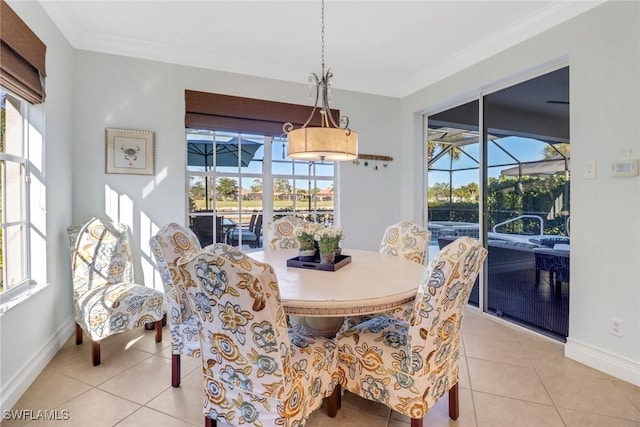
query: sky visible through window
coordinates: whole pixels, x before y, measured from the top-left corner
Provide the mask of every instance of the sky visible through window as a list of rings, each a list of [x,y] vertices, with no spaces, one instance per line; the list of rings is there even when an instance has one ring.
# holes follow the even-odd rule
[[[271,145],[272,155],[271,175],[292,176],[292,160],[286,156],[286,143],[283,139],[275,138]],[[247,166],[242,166],[242,173],[247,175],[262,174],[264,165],[265,137],[258,135],[252,135],[242,134],[240,143],[261,144],[254,154]],[[319,190],[325,190],[333,187],[333,163],[315,163],[315,169],[316,185]],[[201,154],[204,150],[209,153],[213,152],[213,132],[205,130],[190,130],[187,135],[187,143],[197,142],[203,144],[200,148]],[[189,153],[189,170],[198,171],[211,170],[213,166],[203,167],[205,160],[204,154],[194,156],[194,153]],[[295,176],[308,176],[308,162],[296,161],[293,168]],[[216,132],[215,138],[217,143],[220,144],[238,137],[237,133]],[[239,172],[236,164],[232,166],[216,166],[216,172],[220,174],[231,174]],[[295,188],[307,189],[308,185],[308,179],[296,179],[290,181],[295,182]],[[242,188],[248,191],[252,180],[241,180]],[[213,160],[211,153],[205,163],[212,166]]]
[[[495,139],[495,142],[521,162],[532,162],[542,160],[547,143],[536,139],[512,136]],[[479,183],[479,171],[478,167],[479,155],[479,143],[464,145],[462,148],[469,156],[462,154],[459,160],[454,160],[452,166],[452,188],[460,187],[471,182]],[[502,171],[517,165],[516,161],[499,148],[495,143],[490,142],[488,150],[488,159],[489,163],[488,176],[492,178],[499,178]],[[433,163],[432,168],[441,169],[448,171],[429,171],[429,187],[439,182],[444,183],[449,183],[449,169],[451,164],[449,156],[445,156]],[[496,165],[508,165],[506,166],[494,166]]]

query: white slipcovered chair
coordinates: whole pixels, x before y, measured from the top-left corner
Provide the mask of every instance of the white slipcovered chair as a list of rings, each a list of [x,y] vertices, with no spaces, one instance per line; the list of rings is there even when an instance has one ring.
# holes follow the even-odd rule
[[[304,335],[287,330],[284,311],[281,304],[276,274],[270,265],[255,261],[231,246],[216,243],[198,253],[182,257],[178,262],[189,300],[198,323],[202,354],[202,369],[204,376],[204,410],[206,426],[215,426],[218,421],[234,425],[303,427],[310,413],[321,405],[322,399],[331,395],[337,383],[336,362],[337,357],[335,342],[323,337]],[[339,393],[335,392],[329,406],[329,416],[335,416],[339,405]]]
[[[73,287],[74,316],[76,331],[76,344],[82,344],[84,331],[92,340],[92,361],[94,366],[100,364],[100,341],[114,334],[121,333],[142,326],[147,323],[155,322],[156,342],[162,342],[162,321],[164,314],[164,296],[162,292],[134,283],[132,257],[130,248],[128,226],[103,218],[94,218],[81,225],[68,226],[67,230],[70,246]]]
[[[181,354],[196,358],[200,358],[200,345],[197,326],[188,302],[184,286],[177,268],[176,262],[181,256],[196,253],[202,249],[197,237],[192,231],[175,223],[169,223],[157,232],[150,240],[150,245],[163,282],[169,313],[169,321],[171,336],[172,370],[171,382],[173,387],[179,387],[181,378]]]
[[[411,427],[421,427],[423,417],[448,390],[449,394],[449,414],[452,419],[457,419],[459,413],[458,392],[458,367],[461,324],[470,292],[487,252],[478,241],[467,237],[461,237],[440,251],[438,255],[429,265],[429,270],[419,287],[410,319],[406,321],[392,316],[380,315],[342,331],[336,338],[339,351],[339,370],[341,386],[364,398],[384,404],[390,408],[411,418]]]

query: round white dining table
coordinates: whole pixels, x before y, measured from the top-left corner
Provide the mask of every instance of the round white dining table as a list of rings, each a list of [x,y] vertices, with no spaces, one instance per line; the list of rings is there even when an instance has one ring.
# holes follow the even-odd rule
[[[406,259],[401,256],[394,256],[373,251],[350,249],[343,249],[341,254],[351,256],[351,262],[335,271],[327,271],[287,266],[287,260],[297,256],[297,250],[268,250],[252,252],[246,254],[258,261],[270,264],[274,269],[277,277],[282,303],[285,311],[290,317],[290,322],[298,329],[311,329],[321,331],[323,335],[330,335],[336,331],[345,316],[355,316],[380,312],[401,306],[414,300],[420,282],[427,271],[427,267]]]

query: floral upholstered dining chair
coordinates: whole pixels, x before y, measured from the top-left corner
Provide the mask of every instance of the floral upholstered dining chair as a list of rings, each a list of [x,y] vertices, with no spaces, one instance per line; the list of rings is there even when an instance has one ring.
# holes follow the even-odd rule
[[[424,262],[430,235],[430,232],[413,221],[405,220],[389,226],[385,231],[379,250],[381,253],[390,254],[396,256],[402,256],[410,260],[421,264]]]
[[[104,338],[142,326],[147,323],[155,322],[156,342],[162,342],[162,321],[164,314],[164,293],[134,282],[132,257],[129,240],[129,231],[127,226],[104,218],[94,218],[81,225],[68,226],[67,230],[70,246],[73,289],[74,318],[76,330],[76,344],[82,344],[84,331],[92,340],[92,361],[94,366],[100,364],[100,341]]]
[[[409,260],[423,265],[430,236],[430,232],[413,221],[407,220],[403,220],[386,228],[379,249],[380,253],[396,256],[401,256]],[[383,314],[406,320],[410,317],[414,305],[411,301],[410,303],[391,309]],[[345,318],[345,320],[342,330],[353,326],[358,323],[368,320],[376,316],[374,313],[369,315],[349,317]]]
[[[339,393],[333,393],[337,380],[337,355],[335,342],[323,337],[304,335],[287,330],[284,311],[281,304],[276,274],[270,265],[255,261],[231,246],[216,243],[198,253],[182,257],[178,262],[189,300],[198,323],[201,346],[205,401],[204,405],[205,425],[214,427],[218,421],[234,425],[303,427],[310,413],[320,406],[323,398],[330,396],[329,415],[335,417],[339,403]]]
[[[185,288],[175,262],[183,255],[194,254],[201,250],[201,246],[197,237],[192,231],[175,223],[169,223],[156,233],[149,242],[158,268],[160,272],[165,291],[165,295],[168,303],[171,338],[172,369],[171,382],[173,387],[179,387],[181,378],[181,354],[196,358],[200,358],[200,345],[197,326],[187,299]]]
[[[300,247],[293,230],[306,222],[301,219],[292,215],[286,215],[274,221],[273,223],[269,224],[270,237],[269,238],[269,250],[294,249]]]
[[[382,403],[394,410],[411,418],[411,427],[421,427],[423,417],[445,393],[449,390],[449,414],[452,419],[457,419],[459,413],[458,392],[458,367],[461,324],[470,292],[487,252],[478,241],[467,237],[461,237],[441,250],[436,258],[429,264],[429,272],[420,285],[411,317],[408,321],[385,315],[375,317],[341,332],[336,339],[339,350],[339,373],[342,387],[367,399]]]

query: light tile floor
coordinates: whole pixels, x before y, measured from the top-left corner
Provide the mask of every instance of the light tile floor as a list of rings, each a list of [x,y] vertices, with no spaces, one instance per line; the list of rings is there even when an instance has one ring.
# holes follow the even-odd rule
[[[460,371],[460,418],[456,421],[449,420],[447,396],[441,399],[425,418],[425,427],[454,426],[511,426],[515,427],[540,426],[640,426],[640,388],[563,357],[563,344],[478,314],[474,309],[469,309],[464,319]],[[102,364],[97,367],[91,365],[89,343],[76,347],[72,336],[13,409],[48,409],[67,410],[70,418],[66,421],[2,421],[2,427],[62,425],[66,426],[107,426],[130,427],[159,426],[175,427],[202,426],[202,381],[198,360],[183,357],[181,388],[170,387],[171,368],[168,329],[165,328],[164,341],[158,345],[154,341],[154,332],[142,329],[110,338],[102,342]],[[407,418],[380,405],[345,392],[341,409],[335,419],[328,418],[324,407],[313,413],[307,427],[338,426],[397,427],[410,425]]]

